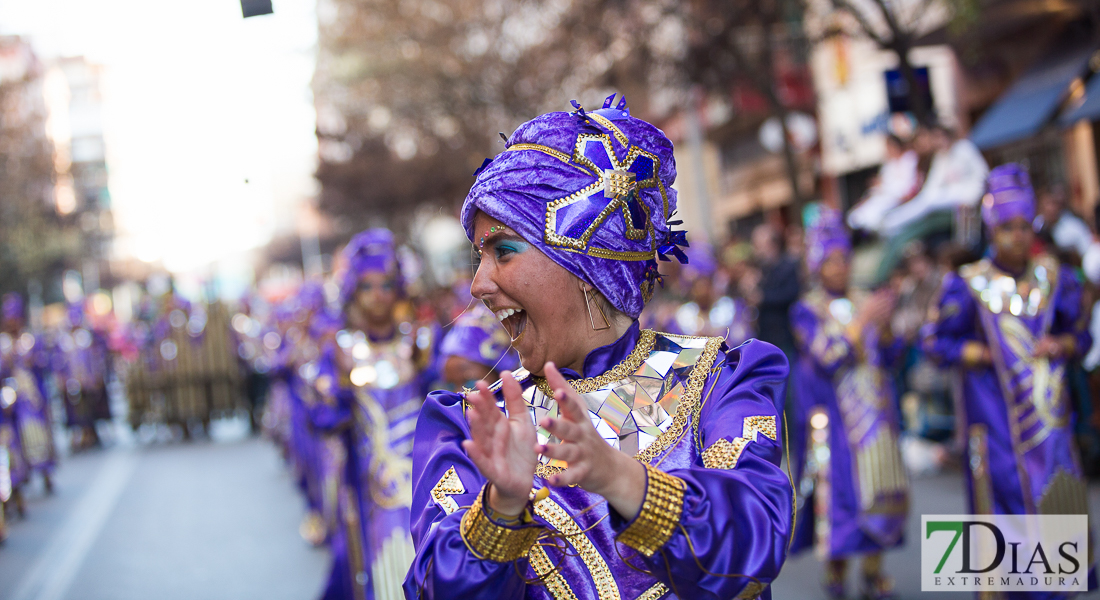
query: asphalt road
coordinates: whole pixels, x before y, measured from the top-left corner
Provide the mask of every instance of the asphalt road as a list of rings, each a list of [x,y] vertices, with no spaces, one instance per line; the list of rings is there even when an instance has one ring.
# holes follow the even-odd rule
[[[222,442],[160,443],[89,452],[66,458],[56,473],[56,494],[46,498],[37,482],[28,491],[27,520],[12,519],[9,539],[0,549],[0,600],[192,600],[203,599],[310,600],[319,596],[328,568],[327,551],[308,547],[297,534],[302,512],[301,500],[271,443],[238,435]]]
[[[28,492],[28,519],[11,523],[11,536],[0,549],[0,600],[190,600],[201,599],[314,600],[320,593],[330,562],[325,550],[309,548],[296,533],[303,509],[298,493],[271,443],[231,433],[218,441],[134,444],[67,457],[56,474],[57,494],[46,498],[37,482]],[[962,478],[955,472],[915,480],[906,545],[886,554],[886,570],[895,578],[900,599],[928,596],[945,600],[973,598],[970,594],[920,594],[919,515],[965,513]],[[820,585],[822,566],[811,553],[790,558],[772,589],[775,600],[824,598]],[[1100,514],[1100,486],[1090,488],[1092,515]],[[858,598],[854,564],[849,577],[849,597]]]

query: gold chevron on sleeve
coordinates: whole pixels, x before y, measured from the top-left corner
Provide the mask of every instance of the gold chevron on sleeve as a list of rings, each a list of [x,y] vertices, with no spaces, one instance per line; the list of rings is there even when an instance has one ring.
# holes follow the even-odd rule
[[[701,458],[705,467],[716,469],[733,469],[736,465],[745,446],[750,442],[757,441],[757,434],[761,433],[772,440],[777,440],[776,420],[774,416],[754,416],[744,418],[742,436],[730,441],[724,438],[718,440],[702,452]]]
[[[459,509],[459,505],[451,496],[457,494],[461,494],[466,493],[466,489],[458,476],[454,466],[451,466],[431,491],[431,496],[434,502],[448,515],[453,513]]]

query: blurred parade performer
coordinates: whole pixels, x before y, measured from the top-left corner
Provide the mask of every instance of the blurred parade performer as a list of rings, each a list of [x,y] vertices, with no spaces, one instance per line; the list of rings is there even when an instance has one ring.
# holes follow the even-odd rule
[[[17,390],[18,384],[13,377],[16,367],[17,356],[30,351],[23,338],[21,327],[23,309],[21,300],[16,294],[6,294],[2,302],[3,327],[0,331],[0,541],[6,538],[7,533],[5,512],[13,509],[21,516],[25,516],[25,503],[21,488],[30,476],[30,470],[24,454],[18,422],[16,405],[20,402]]]
[[[1092,341],[1086,330],[1082,307],[1082,287],[1074,271],[1046,254],[1031,256],[1035,199],[1028,175],[1018,164],[1008,164],[996,168],[989,174],[989,192],[983,201],[982,217],[991,234],[991,256],[960,268],[945,279],[940,300],[931,313],[923,344],[926,352],[942,364],[961,368],[960,425],[965,428],[964,461],[970,510],[976,514],[1087,514],[1087,491],[1072,427],[1073,416],[1065,385],[1067,364],[1087,353]],[[1037,592],[1012,594],[1007,597],[1054,597]],[[1094,573],[1090,564],[1090,589],[1094,587]]]
[[[461,388],[474,389],[477,380],[496,381],[499,377],[499,373],[506,370],[513,370],[518,367],[518,357],[511,348],[511,341],[506,331],[492,312],[479,301],[457,319],[440,344],[440,353],[443,378],[453,391]]]
[[[813,490],[813,502],[801,505],[794,551],[805,546],[812,531],[818,556],[827,560],[824,587],[830,598],[845,598],[844,584],[848,560],[862,555],[863,598],[892,598],[892,581],[881,573],[882,551],[901,545],[908,508],[908,481],[899,450],[899,425],[891,372],[904,353],[905,341],[892,335],[889,320],[896,299],[890,289],[868,295],[849,290],[850,237],[838,213],[828,207],[817,207],[816,215],[812,210],[806,231],[807,265],[814,286],[791,310],[792,327],[798,347],[798,360],[795,370],[796,397],[800,405],[792,421],[792,458],[796,481],[806,480],[803,491]]]
[[[623,101],[613,108],[611,97],[598,112],[548,113],[521,126],[508,140],[506,150],[481,169],[462,209],[462,226],[482,257],[471,291],[502,320],[525,367],[490,387],[481,381],[470,393],[434,392],[426,402],[415,437],[413,521],[418,556],[404,583],[406,598],[637,598],[770,597],[769,586],[785,559],[791,524],[791,483],[780,467],[782,432],[774,404],[783,393],[788,369],[784,356],[771,345],[753,340],[731,350],[718,338],[691,338],[640,330],[636,319],[658,283],[657,258],[684,258],[685,233],[671,231],[675,206],[673,145],[658,128],[629,115]]]
[[[344,464],[344,452],[339,436],[317,430],[312,425],[310,414],[321,400],[316,385],[322,346],[329,342],[340,324],[326,310],[326,304],[322,284],[308,280],[302,285],[293,301],[290,313],[291,324],[285,329],[284,346],[288,351],[280,362],[287,382],[287,396],[290,400],[289,425],[289,440],[301,488],[306,496],[308,512],[300,528],[301,536],[314,545],[320,545],[327,539],[329,530],[336,526],[337,494],[340,472]]]
[[[697,243],[686,251],[689,261],[681,267],[681,282],[687,289],[689,299],[676,310],[673,321],[660,330],[668,332],[694,336],[722,337],[730,347],[737,346],[752,337],[752,324],[747,306],[742,300],[733,298],[723,293],[727,283],[720,272],[718,263],[710,246],[704,243]]]
[[[56,464],[56,449],[53,442],[52,426],[47,385],[48,369],[48,356],[35,336],[23,327],[23,304],[19,296],[13,293],[5,296],[0,324],[0,383],[3,387],[1,392],[14,400],[12,412],[22,452],[22,459],[29,474],[35,472],[41,473],[47,493],[53,492],[51,476]],[[1,398],[0,404],[11,404]]]
[[[100,445],[100,440],[96,427],[96,421],[112,419],[107,388],[111,365],[111,357],[106,338],[87,324],[83,301],[70,303],[67,313],[67,319],[59,335],[53,365],[60,379],[65,399],[66,423],[71,435],[71,447],[76,451]]]
[[[343,328],[335,335],[335,344],[326,346],[315,382],[321,399],[311,413],[314,427],[337,434],[342,441],[345,461],[342,478],[337,485],[337,524],[330,537],[334,560],[324,599],[392,598],[400,595],[400,586],[414,555],[409,530],[413,434],[428,385],[436,377],[432,371],[435,328],[400,318],[398,311],[405,292],[392,232],[376,228],[356,235],[344,250],[347,264],[341,283],[341,299],[344,312]]]
[[[128,388],[131,424],[136,427],[143,423],[162,423],[179,427],[185,440],[190,439],[200,426],[208,436],[212,419],[233,414],[240,406],[240,373],[237,357],[239,350],[231,331],[228,312],[220,302],[193,303],[170,291],[160,301],[161,306],[155,320],[145,335],[137,357],[128,374]]]

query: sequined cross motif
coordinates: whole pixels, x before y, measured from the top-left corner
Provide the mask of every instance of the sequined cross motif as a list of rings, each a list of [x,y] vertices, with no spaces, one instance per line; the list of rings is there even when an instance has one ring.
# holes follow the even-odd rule
[[[638,198],[638,191],[653,187],[660,193],[666,218],[668,210],[667,192],[658,177],[660,163],[658,157],[635,146],[628,146],[624,160],[618,160],[610,134],[580,134],[570,161],[591,174],[596,179],[593,183],[567,196],[550,202],[547,206],[545,241],[550,245],[599,257],[626,260],[640,260],[651,258],[656,243],[649,210]],[[616,215],[621,215],[622,234],[629,239],[639,242],[643,245],[637,252],[625,252],[591,245],[595,233],[614,219]]]

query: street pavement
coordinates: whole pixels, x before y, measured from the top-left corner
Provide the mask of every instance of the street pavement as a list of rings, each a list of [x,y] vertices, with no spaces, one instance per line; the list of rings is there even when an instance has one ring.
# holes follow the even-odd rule
[[[0,600],[188,600],[203,599],[312,600],[318,597],[328,570],[327,551],[308,547],[296,533],[303,509],[300,497],[275,448],[268,442],[240,434],[220,436],[221,441],[139,443],[67,457],[56,472],[56,495],[46,498],[37,482],[28,492],[28,519],[14,519],[8,541],[0,549]],[[906,545],[885,555],[886,570],[895,578],[900,600],[921,596],[919,577],[919,515],[964,513],[966,509],[960,473],[951,472],[915,480]],[[790,559],[772,588],[775,600],[824,598],[820,585],[822,565],[810,552]],[[1100,487],[1090,487],[1091,514],[1100,514]],[[857,598],[857,564],[850,568],[849,597]],[[971,593],[934,595],[942,600],[973,599]]]
[[[27,520],[12,519],[9,538],[0,548],[0,600],[193,600],[204,599],[309,600],[319,597],[328,569],[327,551],[310,547],[299,537],[298,527],[303,511],[301,499],[275,448],[268,442],[241,434],[225,440],[142,444],[84,453],[64,459],[55,476],[56,495],[46,497],[37,481],[28,492]]]

